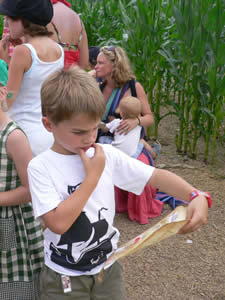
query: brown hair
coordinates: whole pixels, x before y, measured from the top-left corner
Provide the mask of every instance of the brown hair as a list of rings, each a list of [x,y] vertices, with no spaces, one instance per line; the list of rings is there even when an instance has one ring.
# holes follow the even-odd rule
[[[138,117],[141,113],[142,108],[141,103],[141,101],[137,98],[132,96],[128,96],[121,99],[119,105],[120,113],[122,113],[122,118],[126,119],[130,118],[130,119]]]
[[[47,116],[52,122],[56,124],[64,120],[70,120],[72,117],[82,113],[88,114],[90,118],[95,119],[102,118],[105,112],[105,101],[97,83],[95,79],[86,72],[77,67],[72,67],[66,70],[60,69],[49,76],[42,85],[41,94],[42,112],[43,116]]]
[[[21,20],[22,24],[24,28],[24,34],[27,34],[31,36],[31,37],[40,36],[47,36],[49,37],[53,35],[53,32],[49,31],[46,26],[41,25],[37,24],[35,24],[26,19],[19,17],[10,17],[13,21]]]
[[[112,78],[115,82],[116,83],[116,87],[121,87],[130,80],[135,78],[135,77],[132,70],[130,62],[126,53],[121,47],[107,46],[100,48],[100,52],[104,54],[108,60],[112,63],[113,68],[112,69]]]
[[[30,21],[25,19],[21,19],[24,27],[24,33],[30,35],[31,37],[40,36],[47,36],[49,37],[53,35],[53,32],[49,31],[46,26],[35,24],[31,22]]]

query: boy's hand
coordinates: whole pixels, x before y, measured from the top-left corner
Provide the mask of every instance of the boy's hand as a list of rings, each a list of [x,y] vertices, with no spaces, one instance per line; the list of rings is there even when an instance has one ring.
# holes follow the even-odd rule
[[[187,213],[187,219],[191,220],[181,229],[179,233],[183,233],[181,234],[192,232],[198,229],[202,224],[206,224],[207,223],[208,213],[208,203],[205,197],[201,195],[192,200],[188,206]]]
[[[86,177],[90,177],[93,180],[98,182],[99,179],[104,169],[105,165],[105,157],[103,149],[100,145],[96,144],[93,144],[94,149],[95,147],[95,152],[93,157],[91,158],[87,157],[84,151],[82,150],[80,150],[80,156],[82,160],[84,167],[86,175]]]

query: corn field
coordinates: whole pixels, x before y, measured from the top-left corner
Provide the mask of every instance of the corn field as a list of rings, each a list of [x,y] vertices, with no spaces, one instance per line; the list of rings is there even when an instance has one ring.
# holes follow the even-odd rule
[[[118,0],[70,0],[72,7],[81,17],[85,25],[88,37],[89,46],[118,45],[125,49],[132,63],[138,81],[142,83],[147,94],[150,105],[155,117],[155,125],[153,129],[149,129],[148,136],[158,138],[158,127],[161,120],[172,114],[176,116],[179,121],[179,130],[175,136],[175,140],[177,151],[188,155],[193,158],[197,158],[197,143],[200,138],[204,140],[204,161],[214,164],[217,144],[225,145],[225,16],[225,0],[219,0]]]
[[[129,1],[125,0],[114,1],[102,0],[71,0],[73,9],[80,14],[85,25],[87,32],[90,46],[99,45],[120,45],[125,49],[133,65],[137,79],[142,83],[148,95],[148,99],[155,118],[154,130],[147,133],[156,138],[158,137],[158,126],[161,120],[170,114],[174,114],[179,119],[179,130],[175,138],[177,151],[185,153],[194,158],[197,156],[197,145],[199,138],[204,139],[204,161],[214,163],[217,143],[225,144],[225,129],[224,124],[225,114],[225,0],[133,0]],[[167,113],[162,114],[162,108],[166,108]]]

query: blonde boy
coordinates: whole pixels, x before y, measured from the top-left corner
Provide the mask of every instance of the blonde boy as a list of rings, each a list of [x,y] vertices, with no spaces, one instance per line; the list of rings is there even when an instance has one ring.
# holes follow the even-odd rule
[[[58,71],[51,75],[43,85],[41,93],[42,101],[43,123],[46,129],[54,134],[54,143],[52,148],[34,158],[30,163],[28,169],[30,187],[34,209],[36,217],[43,219],[47,227],[44,232],[45,260],[45,266],[42,274],[41,295],[42,300],[86,299],[125,300],[126,296],[120,265],[116,263],[106,269],[102,285],[97,281],[98,274],[105,260],[117,247],[120,232],[114,226],[115,207],[114,190],[114,185],[137,194],[141,193],[146,184],[151,184],[174,196],[190,201],[189,196],[194,189],[191,185],[171,172],[156,169],[128,156],[110,145],[99,145],[95,143],[99,123],[105,110],[105,102],[97,84],[91,76],[77,67],[64,71]],[[208,205],[206,196],[200,195],[188,205],[188,217],[191,221],[183,228],[183,232],[191,232],[207,221]]]

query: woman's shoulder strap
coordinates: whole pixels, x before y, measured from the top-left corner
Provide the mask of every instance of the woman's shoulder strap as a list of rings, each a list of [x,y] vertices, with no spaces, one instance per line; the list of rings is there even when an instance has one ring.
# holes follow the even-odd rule
[[[136,86],[135,87],[136,82],[135,79],[131,79],[129,82],[129,84],[131,91],[131,96],[136,97],[137,97]]]
[[[136,81],[133,79],[132,79],[128,81],[122,88],[120,95],[120,99],[123,98],[123,97],[125,93],[128,89],[131,89],[131,94],[133,97],[137,97],[136,89],[135,85]]]

